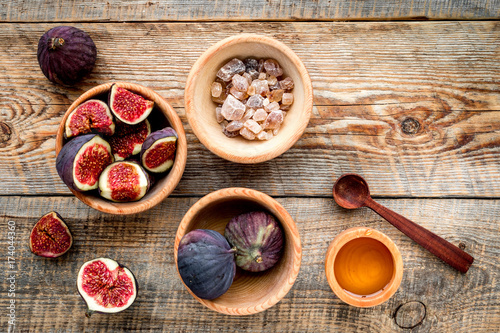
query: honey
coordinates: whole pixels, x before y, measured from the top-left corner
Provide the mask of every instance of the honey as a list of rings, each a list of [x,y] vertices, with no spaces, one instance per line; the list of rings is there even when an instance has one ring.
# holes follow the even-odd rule
[[[339,285],[346,291],[359,296],[366,296],[375,294],[383,290],[390,281],[394,274],[394,265],[392,255],[385,245],[376,239],[365,237],[360,237],[352,240],[346,243],[339,251],[336,256],[334,263],[334,273]]]

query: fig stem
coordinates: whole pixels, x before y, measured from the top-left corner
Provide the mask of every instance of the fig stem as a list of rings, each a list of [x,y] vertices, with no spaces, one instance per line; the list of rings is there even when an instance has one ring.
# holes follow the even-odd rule
[[[63,46],[65,44],[65,40],[63,38],[57,37],[55,37],[50,39],[50,45],[49,49],[54,50],[58,48],[59,47]]]
[[[91,316],[94,312],[94,310],[87,309],[86,313],[86,317],[88,318],[92,317]]]
[[[263,261],[262,256],[258,255],[254,258],[255,262],[260,263]]]

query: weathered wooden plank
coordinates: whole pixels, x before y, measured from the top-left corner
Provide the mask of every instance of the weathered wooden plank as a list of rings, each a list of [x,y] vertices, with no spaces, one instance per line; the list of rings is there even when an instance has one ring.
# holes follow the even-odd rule
[[[0,43],[3,47],[0,63],[0,194],[70,194],[55,172],[54,139],[58,123],[69,104],[84,91],[97,84],[116,80],[140,83],[157,91],[174,106],[184,122],[188,138],[188,159],[185,173],[174,195],[201,195],[221,187],[234,186],[251,187],[273,195],[330,196],[333,182],[342,172],[362,173],[370,183],[374,196],[451,196],[498,197],[500,193],[499,173],[500,169],[500,48],[500,22],[310,23],[249,23],[89,24],[77,25],[92,34],[99,51],[97,66],[90,77],[74,87],[57,86],[47,81],[39,70],[36,58],[36,47],[39,36],[53,25],[37,24],[4,24],[0,32]],[[314,85],[315,105],[310,123],[303,138],[291,149],[279,158],[255,166],[237,165],[217,158],[199,143],[186,121],[183,106],[183,88],[190,68],[200,54],[213,43],[234,33],[251,31],[274,36],[289,45],[303,60],[310,73]]]
[[[0,21],[17,22],[97,22],[107,21],[111,22],[132,21],[209,21],[230,20],[234,21],[247,20],[358,20],[417,19],[494,19],[500,17],[500,2],[496,0],[486,1],[448,0],[380,0],[358,1],[348,0],[326,1],[261,0],[245,1],[238,0],[228,1],[214,1],[200,0],[187,2],[179,0],[138,1],[128,0],[97,2],[90,0],[60,0],[56,1],[44,0],[13,0],[0,5]]]
[[[7,274],[7,222],[14,221],[16,225],[16,311],[18,331],[48,332],[167,331],[203,332],[207,331],[290,332],[322,331],[365,332],[407,332],[402,327],[417,325],[411,332],[480,332],[495,331],[500,325],[498,296],[500,292],[499,276],[500,236],[500,200],[432,199],[413,199],[379,200],[384,204],[466,250],[476,258],[468,273],[463,275],[445,265],[368,209],[350,211],[339,208],[331,199],[311,198],[278,198],[296,222],[300,233],[303,250],[301,271],[290,293],[277,305],[262,313],[245,317],[231,317],[212,312],[194,300],[183,287],[174,267],[173,244],[178,223],[197,198],[170,198],[157,207],[135,216],[113,216],[90,209],[73,197],[0,197],[0,232],[3,275]],[[361,309],[345,305],[330,291],[324,272],[324,258],[328,245],[339,232],[353,226],[370,226],[387,234],[400,248],[405,268],[401,287],[387,303],[373,308]],[[83,262],[100,256],[115,258],[125,264],[135,273],[140,285],[139,297],[131,308],[117,315],[95,315],[90,319],[84,318],[85,307],[76,290],[75,281],[79,267]],[[40,215],[54,209],[62,214],[73,233],[75,242],[69,253],[55,261],[34,256],[29,251],[27,240],[32,226]],[[10,299],[7,294],[8,282],[2,277],[0,284],[0,308],[5,309]],[[410,318],[415,306],[425,307],[425,318]],[[2,315],[0,331],[7,331],[6,317]]]

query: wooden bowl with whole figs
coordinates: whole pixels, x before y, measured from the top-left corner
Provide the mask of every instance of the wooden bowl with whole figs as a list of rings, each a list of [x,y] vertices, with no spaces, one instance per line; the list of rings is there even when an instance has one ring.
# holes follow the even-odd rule
[[[300,138],[308,124],[313,106],[313,93],[311,80],[304,65],[297,55],[287,46],[278,40],[265,36],[253,34],[242,34],[227,38],[215,44],[205,51],[194,64],[187,79],[185,90],[185,108],[188,121],[198,139],[213,153],[227,160],[239,163],[250,164],[263,162],[275,158],[286,151]]]
[[[174,249],[174,257],[179,275],[188,292],[204,306],[221,313],[231,315],[250,315],[266,310],[280,301],[292,287],[300,270],[302,251],[300,237],[295,223],[284,207],[271,197],[261,192],[245,188],[226,188],[208,194],[195,203],[187,212],[180,223],[176,235]]]
[[[80,200],[91,207],[103,212],[114,214],[132,214],[141,212],[151,208],[161,202],[175,189],[183,174],[187,157],[187,143],[182,123],[174,110],[162,97],[152,90],[137,84],[121,82],[98,85],[83,94],[68,108],[59,126],[56,139],[56,169],[62,180],[75,195]]]

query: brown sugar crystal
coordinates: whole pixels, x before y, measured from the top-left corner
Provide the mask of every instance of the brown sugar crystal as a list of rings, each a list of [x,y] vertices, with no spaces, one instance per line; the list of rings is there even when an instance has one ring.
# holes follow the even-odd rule
[[[235,58],[229,61],[220,68],[211,87],[211,99],[217,104],[216,111],[216,119],[225,135],[229,137],[242,137],[247,140],[269,140],[279,132],[288,111],[293,103],[293,92],[294,84],[293,79],[284,75],[283,69],[275,59],[263,59],[247,58],[242,60]]]

